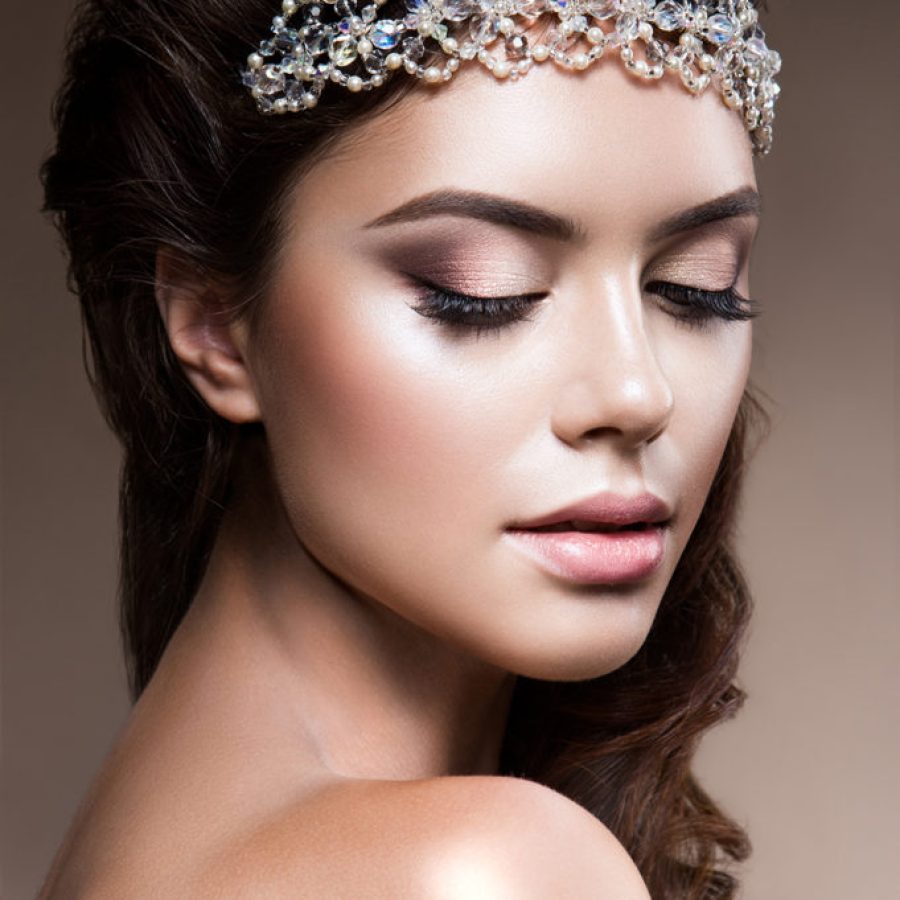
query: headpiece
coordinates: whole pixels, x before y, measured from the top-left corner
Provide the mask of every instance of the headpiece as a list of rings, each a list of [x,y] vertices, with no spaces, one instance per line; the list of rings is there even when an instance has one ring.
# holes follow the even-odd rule
[[[389,0],[283,0],[281,14],[272,19],[271,34],[248,59],[243,78],[262,113],[286,113],[314,108],[327,80],[356,92],[381,86],[394,70],[402,69],[432,85],[449,80],[462,61],[476,60],[501,79],[518,79],[536,62],[550,60],[565,68],[583,70],[605,55],[617,54],[630,72],[646,80],[659,79],[671,68],[691,92],[698,95],[713,83],[728,106],[741,114],[756,153],[763,155],[770,150],[775,101],[780,89],[774,78],[782,66],[779,54],[767,47],[756,9],[749,0],[660,0],[405,0],[406,14],[400,18],[379,17],[380,8]],[[547,28],[534,38],[530,28],[540,19],[547,21]]]

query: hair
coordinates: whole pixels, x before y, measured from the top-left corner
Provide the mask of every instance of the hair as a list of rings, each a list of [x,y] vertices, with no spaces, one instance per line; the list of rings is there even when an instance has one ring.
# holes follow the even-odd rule
[[[154,297],[157,251],[166,246],[198,268],[234,285],[235,315],[255,309],[281,237],[282,201],[289,187],[351,129],[394,104],[416,86],[416,79],[396,77],[371,93],[326,90],[314,115],[261,116],[240,83],[239,68],[270,26],[273,0],[82,0],[73,19],[65,79],[54,106],[57,146],[42,168],[46,205],[68,245],[70,284],[81,300],[86,370],[106,419],[124,448],[120,488],[120,618],[131,697],[136,701],[151,678],[202,579],[229,495],[233,467],[243,436],[259,426],[235,425],[214,414],[190,385],[172,351]],[[655,900],[732,897],[738,885],[728,863],[745,860],[751,848],[743,830],[723,814],[690,772],[693,754],[702,732],[737,712],[746,695],[733,681],[752,602],[731,543],[751,429],[769,417],[748,386],[700,517],[671,579],[646,643],[626,665],[602,678],[570,684],[518,678],[501,755],[501,771],[553,786],[605,822],[634,858]],[[404,0],[389,0],[384,13],[398,14]]]

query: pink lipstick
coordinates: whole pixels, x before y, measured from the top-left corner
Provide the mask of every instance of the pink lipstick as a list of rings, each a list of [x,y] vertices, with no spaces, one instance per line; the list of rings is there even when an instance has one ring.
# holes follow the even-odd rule
[[[659,567],[665,557],[667,537],[672,513],[667,504],[656,496],[646,493],[630,498],[609,492],[602,493],[530,521],[512,524],[505,531],[520,550],[552,574],[582,584],[609,584],[634,581],[647,577]]]

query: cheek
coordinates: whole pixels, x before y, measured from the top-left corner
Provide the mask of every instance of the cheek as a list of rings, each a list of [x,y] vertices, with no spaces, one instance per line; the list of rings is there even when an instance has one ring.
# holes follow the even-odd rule
[[[748,378],[752,352],[752,325],[736,324],[722,327],[716,339],[701,344],[699,337],[692,353],[689,341],[681,344],[666,363],[678,384],[676,395],[677,410],[670,425],[670,435],[677,452],[671,461],[681,471],[669,473],[674,481],[683,484],[682,536],[685,541],[698,519],[727,443]]]
[[[398,297],[357,296],[330,291],[308,296],[304,304],[285,296],[272,305],[261,341],[265,351],[257,382],[276,475],[296,532],[308,547],[343,569],[374,571],[397,554],[428,553],[439,567],[465,551],[465,543],[499,525],[490,518],[488,485],[515,434],[512,409],[478,365],[461,365],[459,352]],[[509,409],[510,421],[496,422],[496,409]],[[440,528],[451,521],[455,528]]]

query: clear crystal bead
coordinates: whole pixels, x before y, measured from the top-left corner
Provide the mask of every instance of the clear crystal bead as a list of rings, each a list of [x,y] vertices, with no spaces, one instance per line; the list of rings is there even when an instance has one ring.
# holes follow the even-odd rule
[[[655,8],[653,15],[653,19],[655,23],[661,30],[669,32],[678,30],[684,26],[685,20],[683,7],[677,3],[667,0]]]
[[[753,37],[746,41],[745,46],[746,53],[751,56],[764,61],[768,55],[768,49],[765,43],[761,38]]]
[[[348,35],[335,35],[330,42],[329,51],[329,56],[336,65],[341,66],[346,66],[353,62],[357,57],[358,53],[355,38]]]
[[[620,39],[623,43],[633,41],[638,37],[639,29],[639,21],[636,15],[629,13],[625,13],[619,18],[616,24],[616,31]]]
[[[569,20],[573,32],[586,32],[588,27],[589,27],[587,17],[583,15],[577,15],[570,18]]]
[[[361,9],[361,19],[367,24],[369,24],[377,18],[378,7],[374,4],[370,4]]]
[[[443,19],[451,21],[463,21],[475,12],[475,7],[471,0],[444,0],[442,7]]]
[[[473,34],[477,41],[483,44],[488,44],[496,38],[499,32],[499,19],[495,16],[491,15],[484,18],[476,25]]]
[[[616,0],[588,0],[584,5],[584,9],[587,14],[598,20],[605,20],[614,16],[618,11],[618,5]]]
[[[515,34],[505,38],[505,50],[507,58],[514,59],[520,59],[526,56],[528,44],[527,38],[523,35],[519,34]]]
[[[266,95],[272,95],[280,93],[284,90],[285,83],[283,74],[278,67],[271,65],[267,65],[261,71],[261,76],[258,82],[258,87],[261,94]]]
[[[291,80],[286,84],[284,94],[288,100],[299,100],[305,88],[301,83],[295,80]]]
[[[315,56],[328,51],[329,33],[322,25],[313,25],[308,28],[305,39],[305,45],[310,54]]]
[[[396,46],[400,39],[401,29],[395,21],[391,20],[384,20],[376,24],[369,33],[369,38],[373,45],[383,50],[390,50]]]
[[[351,0],[337,0],[334,4],[335,11],[342,17],[347,17],[356,15],[356,4]]]
[[[545,10],[542,0],[519,0],[516,6],[516,10],[519,15],[530,18],[538,18]]]
[[[384,73],[386,67],[382,57],[373,53],[364,59],[364,66],[369,73],[375,75]]]
[[[416,60],[421,59],[425,51],[424,43],[421,37],[417,35],[413,37],[409,37],[403,41],[403,49],[406,56],[411,59]]]
[[[737,30],[737,26],[734,20],[730,16],[723,14],[717,14],[709,17],[706,28],[706,36],[713,44],[722,45],[729,43],[734,36]]]

